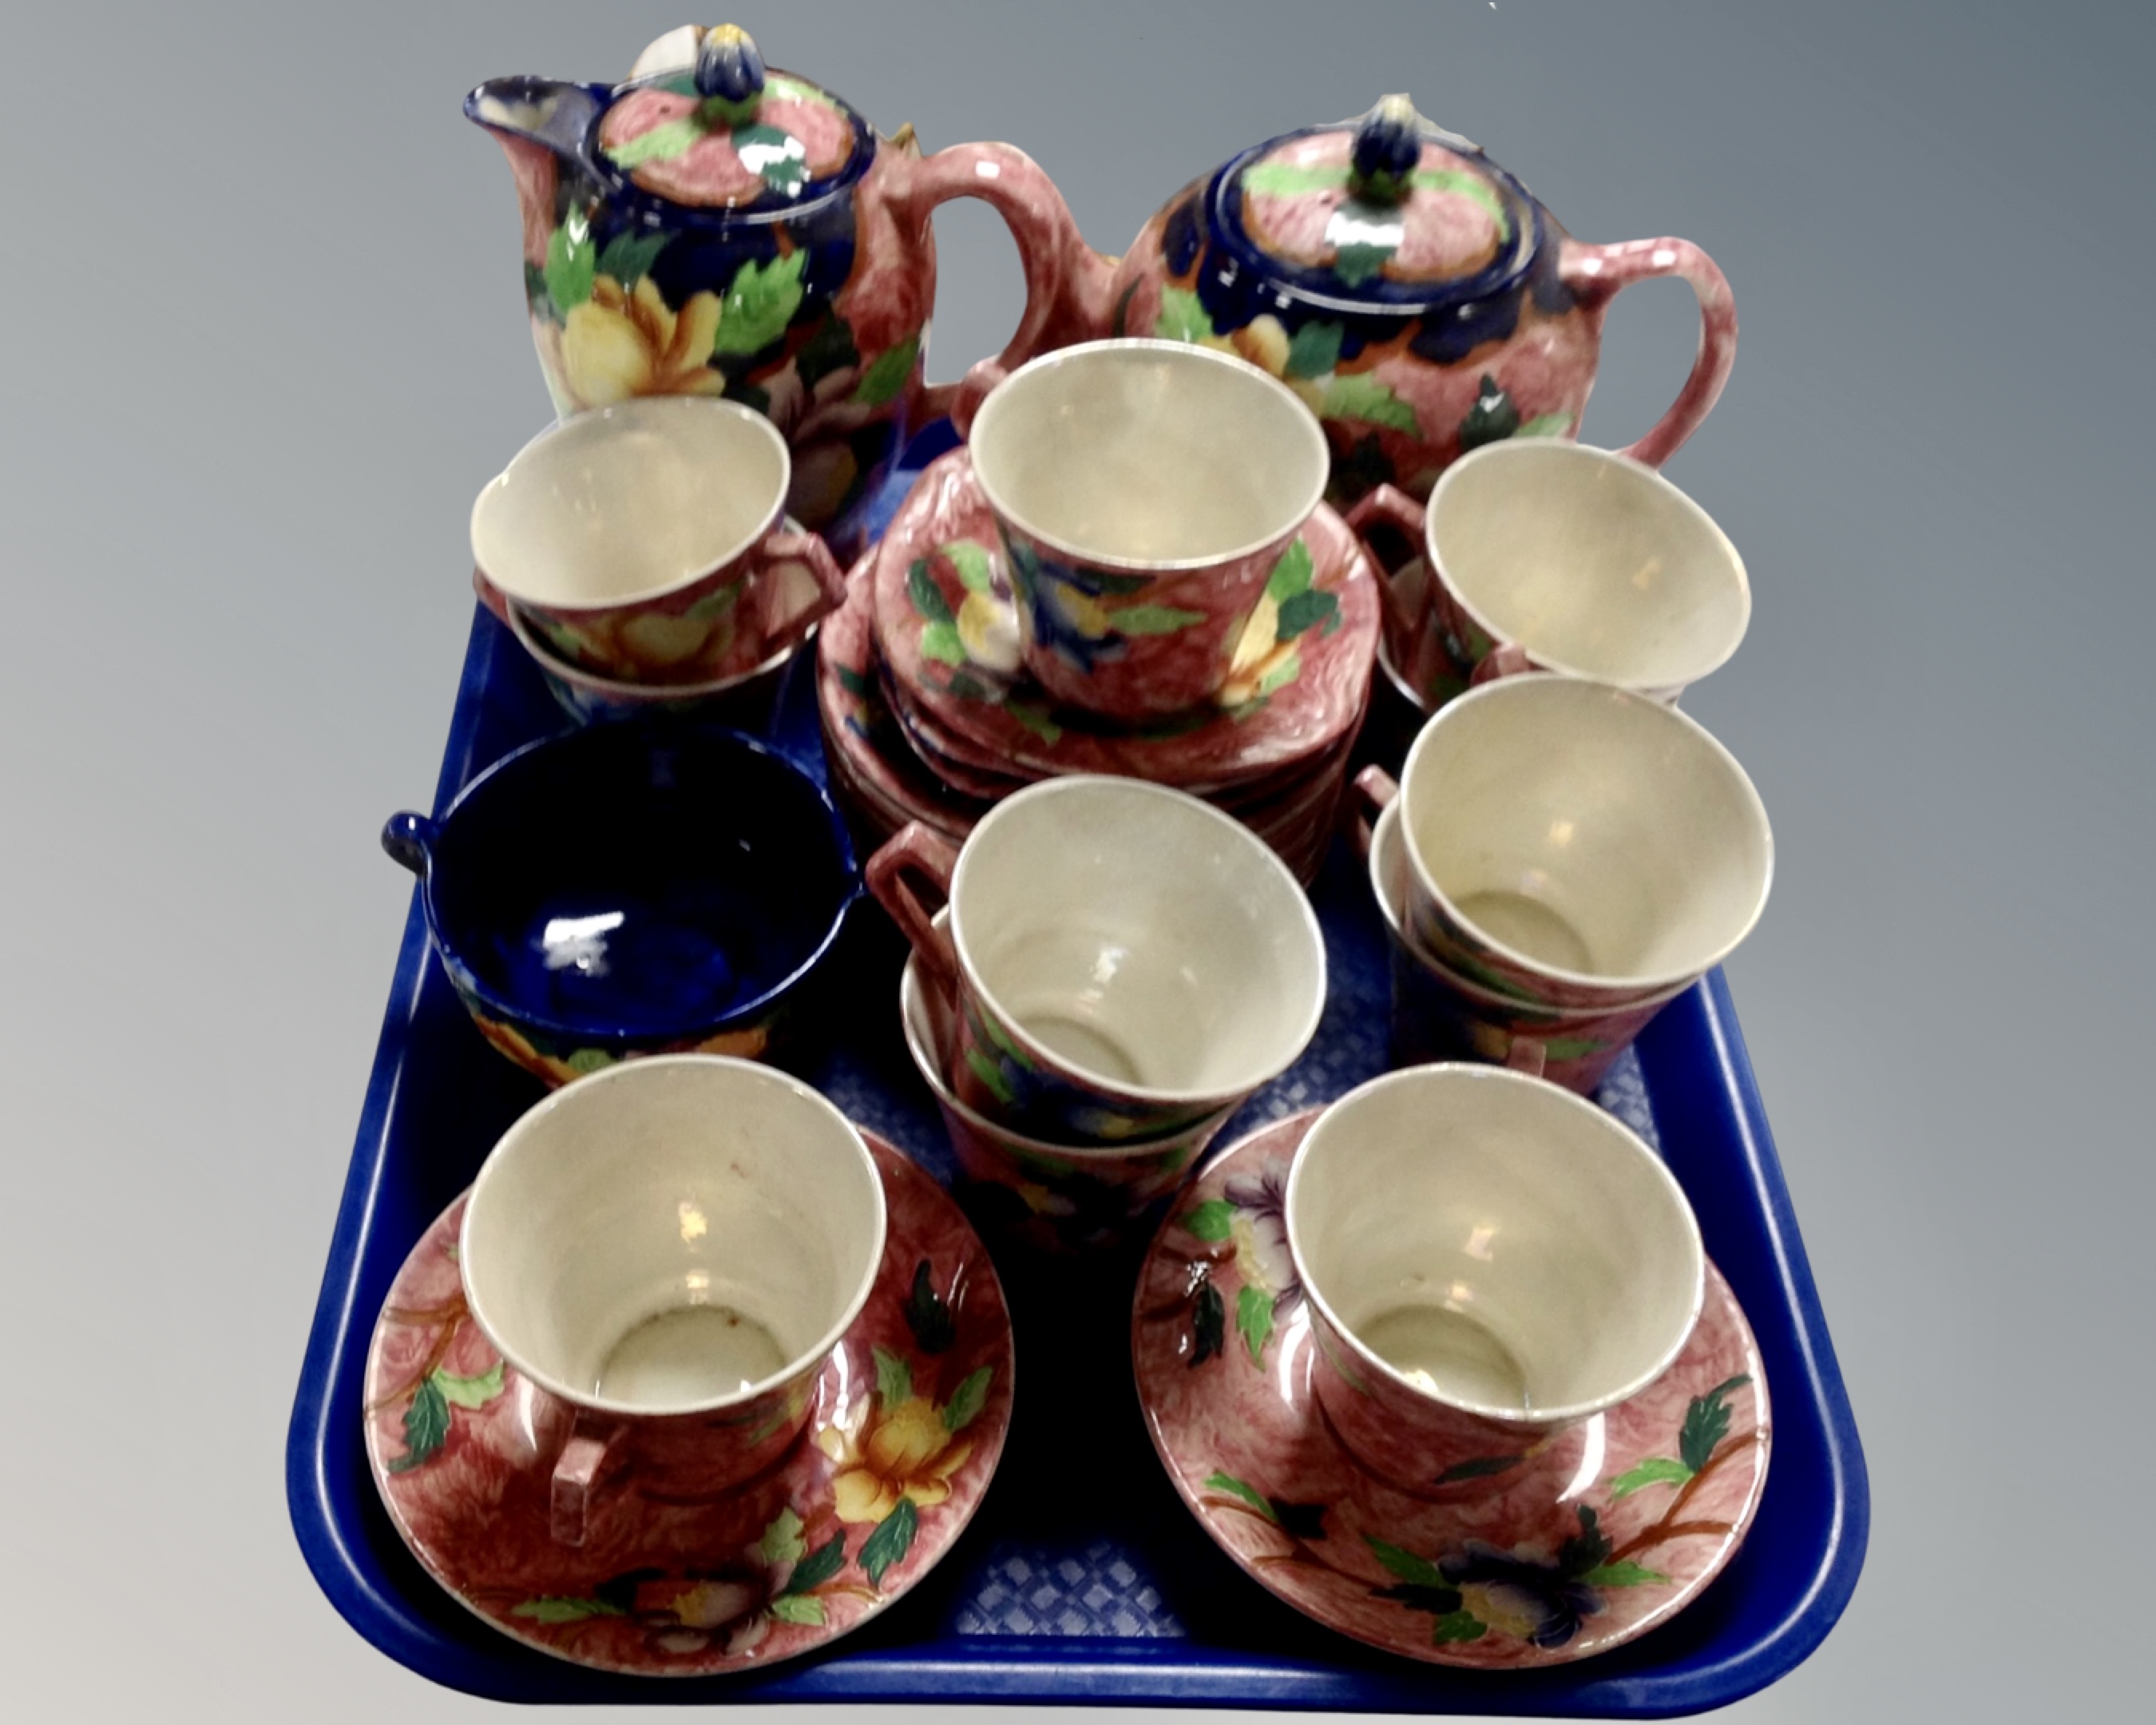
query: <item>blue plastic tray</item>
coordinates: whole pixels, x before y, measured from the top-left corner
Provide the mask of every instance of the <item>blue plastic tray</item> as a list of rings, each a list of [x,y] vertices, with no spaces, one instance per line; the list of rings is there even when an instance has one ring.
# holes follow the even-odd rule
[[[388,1285],[414,1240],[471,1178],[497,1137],[541,1091],[479,1038],[432,956],[414,894],[289,1430],[286,1489],[301,1550],[329,1599],[364,1637],[412,1670],[449,1686],[495,1698],[534,1702],[903,1701],[1159,1703],[1414,1712],[1649,1717],[1707,1711],[1769,1684],[1805,1658],[1830,1630],[1852,1593],[1867,1541],[1869,1495],[1859,1440],[1725,982],[1719,971],[1661,1014],[1600,1097],[1657,1144],[1694,1202],[1707,1241],[1753,1323],[1773,1396],[1774,1445],[1768,1486],[1750,1537],[1722,1578],[1672,1623],[1608,1656],[1540,1672],[1477,1674],[1421,1666],[1365,1650],[1309,1623],[1249,1580],[1207,1538],[1173,1492],[1145,1435],[1132,1387],[1127,1339],[1135,1260],[1042,1268],[1000,1255],[1024,1370],[1009,1446],[979,1516],[942,1565],[901,1603],[824,1656],[748,1676],[675,1681],[588,1672],[493,1633],[442,1592],[406,1551],[382,1511],[363,1455],[360,1389],[368,1339]],[[895,1003],[901,948],[872,903],[864,903],[835,957],[860,1022],[788,1062],[854,1115],[947,1179],[952,1163],[934,1109],[903,1050]],[[1342,1091],[1386,1067],[1384,940],[1360,865],[1337,846],[1312,893],[1327,934],[1333,985],[1323,1026],[1304,1060],[1254,1101],[1224,1137]],[[438,813],[475,773],[518,744],[567,725],[507,632],[476,612],[435,803]],[[821,773],[811,668],[803,658],[778,706],[776,740]],[[914,465],[947,446],[947,435],[916,445]]]

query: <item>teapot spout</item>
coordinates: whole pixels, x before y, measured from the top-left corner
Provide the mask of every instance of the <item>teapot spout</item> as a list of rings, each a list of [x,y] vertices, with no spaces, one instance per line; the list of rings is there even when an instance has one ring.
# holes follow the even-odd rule
[[[573,168],[582,162],[593,122],[606,105],[609,95],[603,88],[530,76],[515,76],[487,80],[469,93],[463,105],[465,116],[490,133],[506,151],[515,179],[522,216],[524,252],[527,264],[542,267],[555,218],[556,193],[564,163]]]

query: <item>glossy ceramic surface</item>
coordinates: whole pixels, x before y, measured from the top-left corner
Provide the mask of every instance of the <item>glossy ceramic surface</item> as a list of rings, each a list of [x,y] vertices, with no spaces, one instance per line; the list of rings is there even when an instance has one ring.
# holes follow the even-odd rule
[[[1036,776],[1089,772],[1132,776],[1206,793],[1281,772],[1351,739],[1365,709],[1379,623],[1376,579],[1367,558],[1337,515],[1322,506],[1276,563],[1214,706],[1136,727],[1113,726],[1056,704],[1022,668],[1014,588],[992,514],[961,449],[927,468],[893,520],[871,567],[876,645],[897,689],[950,737],[970,745],[987,765]]]
[[[975,1218],[1034,1250],[1090,1252],[1110,1250],[1152,1228],[1163,1202],[1181,1187],[1232,1111],[1224,1111],[1165,1137],[1116,1146],[1055,1144],[1026,1137],[973,1111],[953,1092],[949,1076],[961,1055],[957,1009],[946,989],[924,981],[917,960],[908,960],[901,982],[900,1010],[908,1050],[943,1119]]]
[[[1615,294],[1637,281],[1673,275],[1693,288],[1702,313],[1700,352],[1674,406],[1627,454],[1657,466],[1681,445],[1716,402],[1733,362],[1737,322],[1727,281],[1709,257],[1687,241],[1666,238],[1594,246],[1574,241],[1524,187],[1471,142],[1423,121],[1404,97],[1390,97],[1359,121],[1310,128],[1260,144],[1184,188],[1150,221],[1121,259],[1094,257],[1073,267],[1071,296],[1093,333],[1171,338],[1231,350],[1289,383],[1320,416],[1332,449],[1333,494],[1346,501],[1383,482],[1424,497],[1446,465],[1467,450],[1508,437],[1574,436],[1594,379],[1603,324]]]
[[[492,80],[470,92],[464,112],[498,139],[508,156],[523,214],[523,285],[535,340],[557,408],[564,414],[648,394],[723,394],[769,416],[794,449],[788,511],[851,556],[863,540],[862,506],[890,470],[910,431],[947,409],[960,391],[927,388],[922,367],[937,275],[929,213],[952,197],[982,198],[1010,225],[1028,283],[1028,305],[1000,365],[1014,369],[1047,341],[1065,256],[1081,249],[1060,194],[1031,158],[1006,144],[963,143],[922,159],[907,128],[886,140],[844,100],[802,77],[765,67],[753,44],[731,27],[676,31],[651,45],[629,81],[616,88],[526,76]]]
[[[704,684],[658,685],[623,682],[599,676],[557,656],[512,606],[506,621],[519,645],[529,655],[560,709],[579,724],[599,723],[654,712],[706,721],[752,734],[768,730],[789,664],[814,635],[813,625],[807,637],[781,647],[749,672]]]
[[[992,1263],[963,1216],[932,1181],[881,1140],[869,1140],[888,1196],[890,1230],[875,1293],[814,1385],[808,1430],[772,1472],[705,1502],[649,1497],[631,1482],[598,1505],[583,1548],[561,1545],[550,1532],[549,1469],[567,1430],[559,1404],[521,1377],[490,1347],[465,1306],[454,1250],[465,1202],[460,1199],[419,1240],[390,1288],[367,1360],[367,1442],[373,1477],[398,1532],[436,1582],[494,1628],[546,1653],[600,1670],[645,1676],[686,1676],[744,1671],[811,1652],[860,1626],[911,1591],[956,1542],[988,1489],[1009,1428],[1013,1360],[1010,1322]]]
[[[410,813],[392,818],[382,837],[390,855],[421,875],[428,923],[447,973],[490,1042],[552,1085],[641,1054],[689,1051],[758,1056],[783,1039],[815,970],[836,941],[859,885],[844,824],[814,780],[769,748],[733,733],[655,716],[583,731],[519,748],[472,783],[439,821]]]
[[[1284,1209],[1290,1164],[1317,1110],[1266,1127],[1212,1160],[1158,1236],[1140,1277],[1132,1335],[1137,1386],[1151,1435],[1178,1492],[1209,1535],[1255,1581],[1327,1628],[1408,1659],[1498,1671],[1550,1666],[1606,1652],[1641,1635],[1691,1604],[1734,1555],[1760,1504],[1771,1439],[1764,1379],[1749,1327],[1720,1273],[1708,1267],[1707,1302],[1682,1354],[1649,1389],[1536,1448],[1472,1457],[1412,1490],[1388,1485],[1365,1471],[1334,1436],[1313,1389],[1312,1312],[1286,1247]]]

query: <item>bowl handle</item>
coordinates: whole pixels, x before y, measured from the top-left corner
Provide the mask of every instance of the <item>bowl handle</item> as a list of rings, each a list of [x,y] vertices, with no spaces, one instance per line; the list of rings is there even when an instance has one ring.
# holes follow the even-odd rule
[[[381,834],[382,846],[391,858],[416,874],[424,876],[430,867],[433,853],[440,834],[439,824],[427,816],[408,811],[393,814],[385,824]]]

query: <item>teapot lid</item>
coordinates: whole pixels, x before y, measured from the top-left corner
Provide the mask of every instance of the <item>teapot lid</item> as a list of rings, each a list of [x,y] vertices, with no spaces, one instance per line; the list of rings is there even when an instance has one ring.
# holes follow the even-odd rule
[[[1499,291],[1526,273],[1540,243],[1541,213],[1531,195],[1473,143],[1427,122],[1403,94],[1388,96],[1359,121],[1304,131],[1266,142],[1229,164],[1215,181],[1216,227],[1262,271],[1309,293],[1353,305],[1423,309]]]
[[[600,117],[591,144],[596,163],[644,193],[675,205],[742,213],[790,212],[860,177],[874,153],[875,133],[865,120],[838,96],[796,75],[767,67],[752,39],[736,25],[684,26],[649,44]]]

